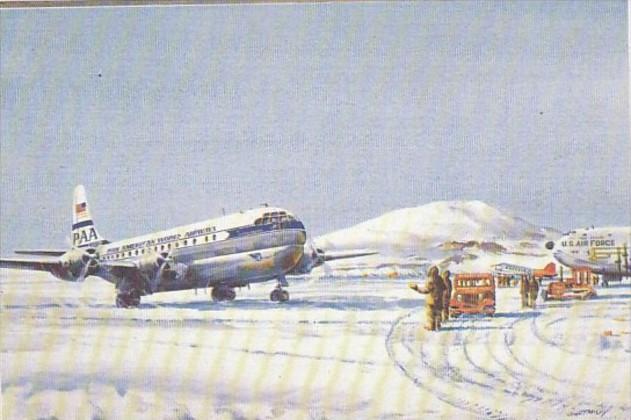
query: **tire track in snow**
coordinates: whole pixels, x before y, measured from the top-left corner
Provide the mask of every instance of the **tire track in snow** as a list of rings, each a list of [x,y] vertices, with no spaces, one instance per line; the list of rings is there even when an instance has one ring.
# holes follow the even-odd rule
[[[483,336],[488,353],[494,362],[504,370],[495,373],[483,367],[473,359],[468,347],[470,340],[482,330],[475,328],[477,323],[475,319],[471,320],[465,334],[458,331],[450,343],[459,343],[465,359],[474,370],[486,376],[488,382],[481,378],[477,378],[448,362],[448,348],[443,345],[440,353],[443,361],[435,367],[423,348],[423,344],[409,338],[415,335],[409,331],[411,327],[404,322],[417,311],[413,311],[395,320],[386,338],[386,348],[390,358],[400,371],[418,387],[431,393],[450,405],[487,418],[503,418],[518,417],[529,411],[523,407],[525,403],[540,414],[548,415],[605,417],[612,414],[614,407],[603,403],[595,404],[578,400],[573,402],[572,396],[559,395],[557,391],[541,385],[538,373],[518,359],[511,352],[509,338],[514,333],[513,328],[519,323],[530,320],[530,318],[520,319],[498,326],[499,330],[504,330],[500,341],[506,347],[506,351],[521,368],[522,372],[516,370],[503,361],[493,352],[490,339],[491,332],[485,331]],[[509,407],[521,410],[518,414],[510,413],[490,407],[494,404],[488,401],[488,397],[493,395],[493,390],[498,390],[509,400],[503,403],[503,409]],[[471,388],[476,388],[480,391],[468,400],[457,395],[471,393]],[[501,377],[504,371],[512,380]],[[615,407],[623,413],[626,407]],[[431,386],[425,385],[431,376]],[[418,352],[413,346],[420,346]],[[418,324],[413,324],[416,329]]]
[[[469,350],[469,339],[477,332],[473,330],[468,330],[467,334],[464,335],[461,345],[464,356],[467,361],[473,368],[475,370],[488,377],[493,383],[493,388],[501,387],[503,392],[512,397],[523,397],[526,399],[519,401],[536,402],[540,402],[543,398],[540,394],[536,394],[526,390],[524,381],[518,381],[518,380],[511,382],[498,376],[499,375],[482,366],[475,361]],[[491,333],[487,331],[483,338],[488,347],[490,340],[489,340]],[[503,366],[494,360],[494,363],[501,367]]]
[[[504,332],[503,342],[504,346],[500,347],[511,360],[525,372],[520,373],[511,368],[505,363],[496,358],[506,369],[510,376],[514,377],[517,381],[521,381],[544,395],[557,395],[558,390],[552,386],[553,382],[560,383],[565,389],[572,388],[573,392],[565,398],[546,398],[545,401],[550,401],[550,406],[556,410],[561,408],[566,416],[583,415],[587,413],[594,416],[604,417],[615,407],[610,404],[598,403],[594,404],[589,401],[584,401],[586,396],[585,389],[592,389],[594,384],[584,382],[574,383],[570,379],[560,378],[546,371],[542,370],[518,357],[513,347],[515,340],[519,335],[515,334],[518,324],[529,321],[531,327],[537,317],[531,318],[521,318],[511,323],[511,328]],[[540,353],[548,355],[550,350],[537,349]],[[557,346],[551,346],[554,351]],[[628,408],[620,407],[623,411]],[[491,351],[490,345],[486,347]],[[546,377],[546,381],[540,380]],[[566,361],[562,358],[558,359]]]
[[[531,328],[536,338],[543,342],[569,354],[599,360],[607,359],[613,362],[624,363],[628,362],[628,359],[618,358],[606,355],[595,355],[570,348],[568,348],[558,341],[547,337],[545,334],[537,324],[536,320],[533,320],[533,324]],[[561,323],[569,320],[567,316],[560,316],[549,322],[545,326],[552,326],[550,325]],[[581,315],[576,317],[579,319],[601,319],[601,317],[590,315]]]
[[[404,321],[419,311],[414,310],[396,319],[386,337],[385,344],[388,355],[399,370],[419,388],[423,389],[449,405],[488,419],[506,419],[511,418],[507,413],[460,397],[455,392],[454,383],[443,380],[440,374],[440,370],[430,365],[421,349],[421,355],[415,353],[405,338],[406,334]],[[424,382],[429,375],[435,376],[430,389]],[[405,359],[412,359],[412,363],[404,363]],[[421,374],[415,372],[419,367],[422,368]],[[413,363],[420,359],[421,364]]]

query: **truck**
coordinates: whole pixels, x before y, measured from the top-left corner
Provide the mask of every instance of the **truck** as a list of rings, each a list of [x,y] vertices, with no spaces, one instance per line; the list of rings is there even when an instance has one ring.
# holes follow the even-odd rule
[[[495,292],[495,279],[491,273],[460,273],[455,275],[453,282],[453,289],[449,307],[450,315],[457,317],[463,314],[481,314],[489,316],[493,316],[495,312],[496,293]]]

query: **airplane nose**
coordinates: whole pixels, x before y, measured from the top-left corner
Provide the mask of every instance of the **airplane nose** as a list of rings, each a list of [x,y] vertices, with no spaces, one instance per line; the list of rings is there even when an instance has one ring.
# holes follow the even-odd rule
[[[554,247],[554,242],[552,241],[550,241],[546,243],[545,246],[548,250],[552,250]]]

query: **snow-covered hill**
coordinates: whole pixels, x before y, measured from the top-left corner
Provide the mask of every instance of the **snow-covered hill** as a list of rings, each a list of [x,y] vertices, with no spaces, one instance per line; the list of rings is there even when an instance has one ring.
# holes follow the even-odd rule
[[[558,238],[559,233],[551,229],[536,226],[520,218],[505,213],[481,201],[440,201],[413,208],[399,209],[351,227],[322,236],[316,239],[318,246],[328,250],[355,249],[374,249],[379,251],[382,258],[389,257],[424,259],[435,261],[442,261],[446,264],[469,264],[473,261],[482,258],[485,263],[488,256],[494,256],[503,261],[517,262],[521,257],[549,259],[549,254],[543,246],[544,241]],[[379,257],[372,257],[372,265],[384,265]],[[349,261],[339,263],[339,267],[348,267]],[[360,258],[352,263],[366,265]],[[337,266],[332,264],[333,269]]]

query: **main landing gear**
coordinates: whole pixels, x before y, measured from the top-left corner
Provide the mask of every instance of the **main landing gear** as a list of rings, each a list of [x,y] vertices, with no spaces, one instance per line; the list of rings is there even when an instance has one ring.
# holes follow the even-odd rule
[[[233,288],[225,286],[217,286],[213,288],[211,294],[213,301],[217,302],[220,301],[233,301],[236,297],[236,293]]]
[[[134,290],[130,290],[132,291],[118,292],[116,298],[116,306],[119,308],[134,308],[139,306],[140,302],[140,292]]]
[[[274,302],[285,302],[289,300],[289,292],[282,288],[288,286],[288,284],[284,276],[283,276],[278,279],[278,283],[276,287],[270,294],[270,300]]]

